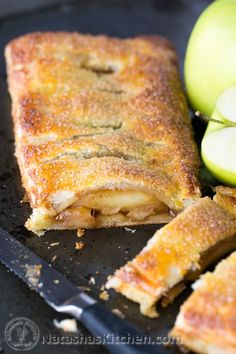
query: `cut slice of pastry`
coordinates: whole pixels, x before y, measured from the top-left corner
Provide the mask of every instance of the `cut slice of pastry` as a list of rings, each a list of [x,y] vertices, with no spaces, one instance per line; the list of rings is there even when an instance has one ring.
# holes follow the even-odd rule
[[[213,199],[214,199],[215,202],[225,209],[233,216],[236,218],[236,188],[234,188],[223,186],[218,186],[214,188],[214,189],[216,193]]]
[[[236,251],[226,259],[220,262],[213,273],[209,272],[202,276],[193,286],[194,291],[192,294],[182,306],[174,327],[170,334],[173,337],[180,336],[183,346],[198,353],[207,354],[236,354]]]
[[[195,280],[208,264],[214,260],[218,259],[227,252],[236,248],[236,220],[226,211],[209,198],[207,197],[198,201],[193,205],[186,209],[168,224],[155,233],[141,253],[116,272],[114,276],[109,278],[107,284],[107,288],[113,288],[130,299],[140,304],[140,310],[142,314],[151,317],[157,316],[155,306],[157,302],[161,300],[164,306],[170,302],[183,290],[185,281],[190,280]]]
[[[33,212],[26,224],[27,228],[39,234],[48,229],[65,229],[88,228],[167,222],[178,212],[200,197],[198,178],[198,156],[194,141],[186,103],[181,87],[178,71],[176,54],[169,42],[161,37],[140,37],[124,40],[102,36],[81,35],[77,33],[49,32],[29,34],[14,40],[8,44],[5,51],[7,64],[9,90],[12,98],[12,107],[16,144],[16,153],[23,181]]]

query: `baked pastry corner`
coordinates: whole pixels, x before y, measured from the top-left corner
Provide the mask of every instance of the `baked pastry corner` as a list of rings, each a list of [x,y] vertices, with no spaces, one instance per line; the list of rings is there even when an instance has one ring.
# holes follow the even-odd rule
[[[208,272],[202,276],[193,286],[194,290],[192,294],[181,307],[181,309],[170,335],[174,337],[179,336],[181,339],[182,345],[186,348],[198,353],[205,354],[235,354],[236,352],[236,260],[236,251],[227,258],[219,263],[213,272]]]

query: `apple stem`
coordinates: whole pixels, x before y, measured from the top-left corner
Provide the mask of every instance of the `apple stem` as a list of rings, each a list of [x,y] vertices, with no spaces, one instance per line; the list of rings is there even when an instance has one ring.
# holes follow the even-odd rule
[[[206,122],[213,122],[221,124],[224,124],[224,121],[219,120],[206,115],[199,111],[196,111],[195,114],[195,116],[199,117],[201,119]]]
[[[235,127],[236,125],[236,123],[232,122],[228,120],[219,120],[212,117],[206,115],[199,111],[196,111],[195,114],[195,116],[199,117],[201,119],[205,122],[208,123],[208,122],[212,122],[220,124],[225,126],[226,127]]]

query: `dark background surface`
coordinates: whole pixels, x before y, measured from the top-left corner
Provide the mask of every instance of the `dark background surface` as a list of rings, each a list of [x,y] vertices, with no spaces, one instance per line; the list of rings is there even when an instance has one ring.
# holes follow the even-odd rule
[[[53,265],[78,285],[89,287],[93,296],[98,297],[101,285],[105,283],[107,276],[139,252],[153,234],[157,226],[138,227],[135,233],[127,232],[124,228],[88,231],[83,239],[86,246],[82,251],[76,251],[74,247],[77,240],[76,232],[49,232],[41,239],[26,230],[23,225],[29,214],[29,208],[25,205],[20,204],[23,194],[18,170],[14,156],[14,145],[10,112],[10,100],[7,93],[3,50],[6,43],[11,39],[22,34],[38,30],[74,30],[86,33],[98,34],[103,33],[114,36],[125,37],[146,33],[160,34],[166,36],[173,41],[180,56],[180,67],[182,68],[186,45],[192,26],[201,12],[210,2],[205,0],[141,1],[136,0],[116,1],[94,0],[69,2],[53,0],[22,1],[12,0],[0,0],[0,156],[0,225],[7,230],[46,260],[51,262],[53,256],[57,254],[57,258]],[[14,353],[4,341],[4,328],[10,319],[21,316],[27,317],[34,321],[39,327],[41,334],[61,334],[53,325],[53,318],[61,319],[65,318],[48,307],[40,297],[33,292],[14,275],[0,264],[0,353]],[[137,305],[110,291],[110,300],[104,304],[112,309],[117,308],[132,322],[151,335],[166,335],[172,326],[181,303],[189,293],[189,289],[169,307],[161,310],[161,316],[156,320],[147,319],[141,316]],[[73,346],[69,345],[51,346],[38,344],[30,353],[74,353],[95,354],[106,353],[104,348],[96,346]],[[159,346],[155,352],[172,354],[179,352],[175,348],[167,350]],[[95,285],[88,284],[91,276],[95,278]],[[58,246],[50,247],[51,242],[61,242]],[[79,326],[80,330],[84,332],[83,328]]]

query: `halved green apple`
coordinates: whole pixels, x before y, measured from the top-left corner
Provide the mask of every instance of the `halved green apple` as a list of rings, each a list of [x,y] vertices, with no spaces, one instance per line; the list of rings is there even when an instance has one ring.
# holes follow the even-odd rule
[[[210,171],[216,178],[225,183],[232,186],[236,186],[236,87],[232,87],[232,88],[225,90],[219,97],[216,103],[216,107],[211,116],[215,120],[209,123],[206,132],[202,141],[201,150],[203,160],[205,164]]]

